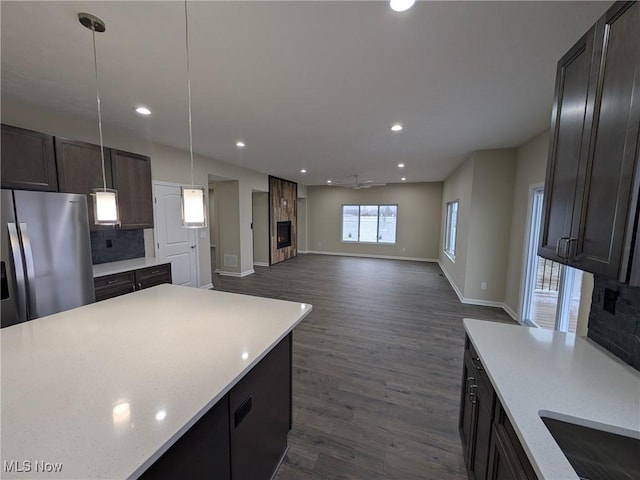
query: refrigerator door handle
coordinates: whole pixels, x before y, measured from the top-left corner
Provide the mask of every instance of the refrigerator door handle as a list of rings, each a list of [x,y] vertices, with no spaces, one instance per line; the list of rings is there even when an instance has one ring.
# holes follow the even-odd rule
[[[7,223],[9,238],[9,243],[15,272],[16,282],[16,297],[17,309],[20,322],[28,320],[27,315],[27,290],[25,272],[25,270],[20,245],[20,241],[16,225],[16,223]]]
[[[35,271],[32,250],[28,232],[27,223],[19,223],[22,238],[22,242],[25,255],[27,279],[27,284],[29,296],[28,295],[29,300],[28,304],[29,310],[29,318],[38,318],[35,285]]]

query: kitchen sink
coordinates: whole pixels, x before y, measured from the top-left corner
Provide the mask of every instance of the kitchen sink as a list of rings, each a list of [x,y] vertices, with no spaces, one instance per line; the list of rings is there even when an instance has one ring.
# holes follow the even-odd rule
[[[585,480],[635,480],[640,479],[640,439],[608,432],[540,415],[540,417],[579,477]]]

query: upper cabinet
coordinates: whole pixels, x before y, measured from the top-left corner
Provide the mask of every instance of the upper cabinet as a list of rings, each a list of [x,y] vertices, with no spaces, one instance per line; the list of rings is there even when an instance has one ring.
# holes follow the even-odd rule
[[[632,276],[632,251],[637,218],[637,204],[639,191],[638,154],[640,121],[640,6],[637,2],[617,2],[558,63],[543,211],[544,216],[539,251],[541,256],[587,271],[627,282]]]
[[[87,143],[56,137],[55,142],[60,192],[85,194],[87,197],[90,229],[96,229],[93,202],[90,196],[94,189],[103,186],[102,158],[99,146]],[[109,149],[105,149],[105,179],[107,188],[112,188],[111,161],[109,154]],[[104,229],[109,227],[100,227]]]
[[[110,153],[111,163],[111,170],[114,188],[118,189],[118,200],[120,211],[121,227],[126,228],[153,228],[153,200],[150,161],[149,157],[112,149]]]
[[[120,214],[120,228],[130,229],[153,228],[153,202],[150,157],[104,147],[104,173],[102,166],[102,157],[99,145],[49,135],[2,124],[2,150],[1,173],[2,187],[7,188],[87,194],[89,221],[91,230],[108,229],[113,227],[95,225],[92,195],[94,189],[100,188],[106,183],[107,188],[117,189]]]
[[[0,163],[0,174],[2,187],[20,189],[48,191],[58,191],[58,183],[56,173],[56,164],[53,137],[42,133],[6,125],[2,125],[1,142],[2,159]]]

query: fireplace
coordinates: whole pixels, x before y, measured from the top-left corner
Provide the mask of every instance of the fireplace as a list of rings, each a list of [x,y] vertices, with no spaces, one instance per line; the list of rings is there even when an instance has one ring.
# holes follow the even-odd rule
[[[283,222],[277,222],[277,248],[279,249],[291,246],[291,221],[287,221]]]

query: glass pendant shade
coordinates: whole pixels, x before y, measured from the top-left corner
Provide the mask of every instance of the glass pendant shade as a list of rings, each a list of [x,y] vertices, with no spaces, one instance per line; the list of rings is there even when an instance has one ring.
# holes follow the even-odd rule
[[[94,213],[96,225],[119,225],[117,190],[98,188],[93,190]]]
[[[192,228],[201,228],[206,227],[206,212],[205,191],[204,187],[198,186],[182,186],[182,215],[183,227]]]
[[[407,10],[412,7],[415,2],[415,0],[390,0],[390,8],[395,11],[398,12],[402,12]]]

